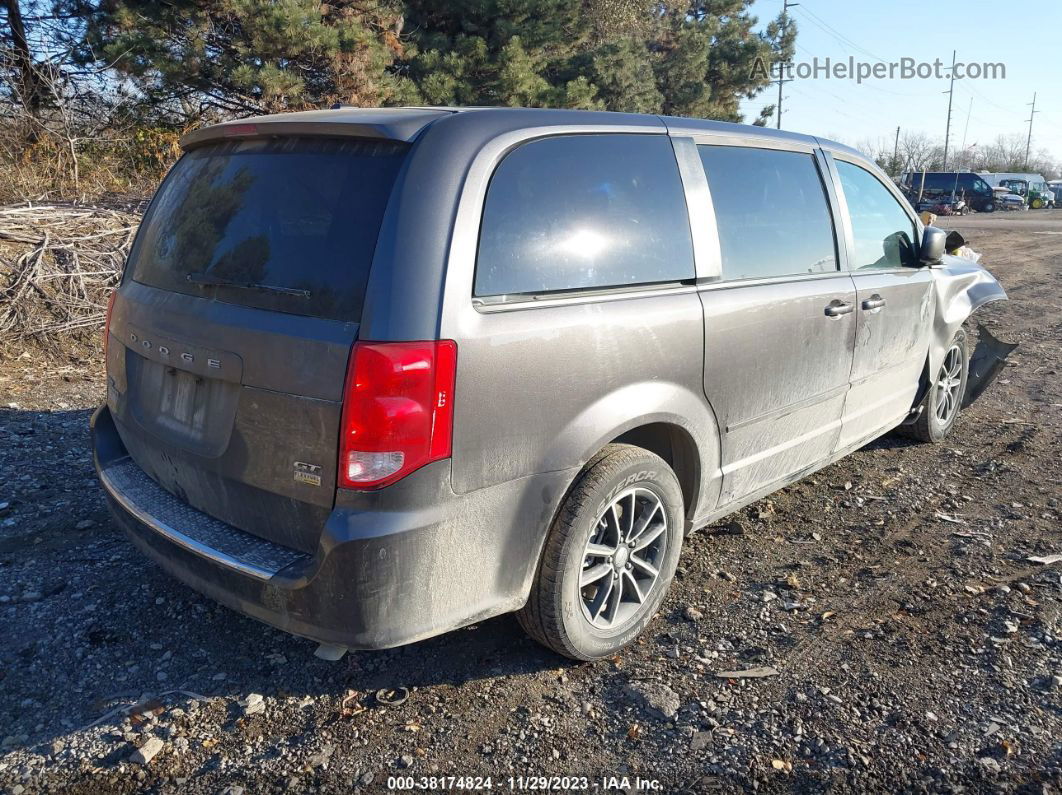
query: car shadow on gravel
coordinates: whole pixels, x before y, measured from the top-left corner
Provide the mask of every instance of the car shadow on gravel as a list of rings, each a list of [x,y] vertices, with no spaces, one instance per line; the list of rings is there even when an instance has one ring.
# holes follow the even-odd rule
[[[923,445],[921,442],[901,435],[897,432],[891,432],[874,440],[863,447],[858,449],[867,451],[884,450],[900,450],[908,448],[917,448]]]

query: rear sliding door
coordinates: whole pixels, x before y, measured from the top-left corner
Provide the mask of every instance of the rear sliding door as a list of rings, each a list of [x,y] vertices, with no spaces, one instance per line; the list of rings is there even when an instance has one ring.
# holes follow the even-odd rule
[[[721,428],[723,479],[720,504],[731,503],[755,492],[774,487],[832,454],[839,436],[842,409],[848,388],[856,326],[854,283],[841,269],[823,162],[812,148],[794,142],[792,149],[706,144],[698,145],[716,219],[721,261],[721,278],[700,288],[705,320],[704,388]]]

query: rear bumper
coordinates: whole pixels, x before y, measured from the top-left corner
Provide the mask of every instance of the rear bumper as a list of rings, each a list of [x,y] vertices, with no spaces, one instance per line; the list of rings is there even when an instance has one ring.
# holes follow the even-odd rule
[[[138,548],[173,576],[220,603],[283,630],[318,641],[360,649],[377,649],[402,645],[519,608],[526,600],[546,531],[574,471],[547,473],[456,496],[450,486],[448,460],[429,465],[390,487],[374,492],[339,492],[336,505],[322,529],[315,554],[307,554],[266,541],[201,513],[151,482],[128,456],[106,405],[92,416],[94,463],[113,515]]]

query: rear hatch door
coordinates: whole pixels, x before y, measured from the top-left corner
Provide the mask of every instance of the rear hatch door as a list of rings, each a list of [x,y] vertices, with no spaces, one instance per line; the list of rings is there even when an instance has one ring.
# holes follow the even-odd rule
[[[366,284],[385,209],[409,144],[384,140],[288,136],[223,140],[202,145],[185,154],[164,182],[141,226],[112,315],[108,371],[108,401],[123,441],[135,461],[164,488],[196,508],[251,533],[303,551],[312,551],[335,498],[337,448],[346,363],[358,330]]]

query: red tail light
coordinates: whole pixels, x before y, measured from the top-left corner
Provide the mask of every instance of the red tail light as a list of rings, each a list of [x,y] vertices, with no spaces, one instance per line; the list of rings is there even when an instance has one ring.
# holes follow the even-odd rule
[[[373,489],[388,485],[430,462],[451,456],[453,405],[457,350],[456,342],[446,341],[383,343],[358,342],[354,344],[348,365],[342,414],[338,487],[357,489]]]
[[[110,294],[108,301],[105,318],[104,337],[104,363],[107,363],[107,358],[109,346],[110,329],[111,317],[117,293],[117,289],[113,289]]]

